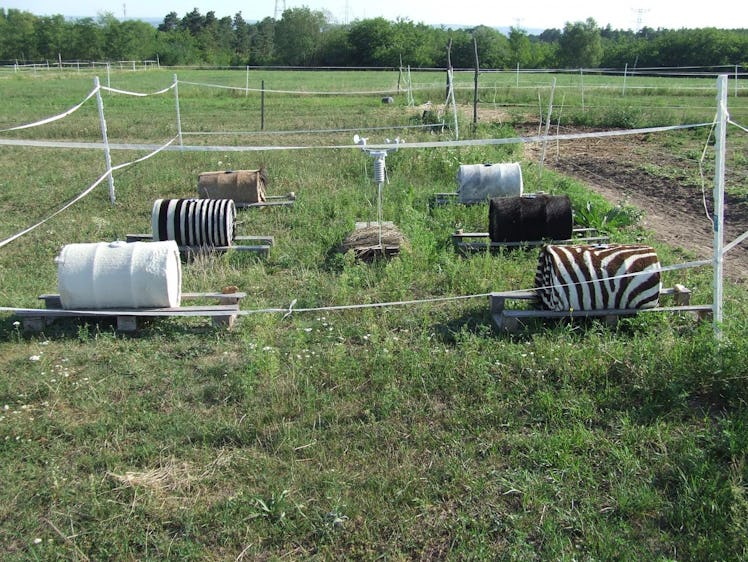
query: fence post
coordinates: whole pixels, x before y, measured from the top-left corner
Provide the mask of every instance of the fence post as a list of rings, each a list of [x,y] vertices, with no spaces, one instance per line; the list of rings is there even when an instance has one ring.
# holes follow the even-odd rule
[[[723,304],[723,252],[724,230],[723,226],[724,216],[723,200],[724,196],[725,150],[727,115],[727,75],[720,75],[718,79],[717,108],[717,118],[715,130],[715,165],[714,188],[714,237],[713,260],[714,279],[713,316],[714,333],[717,340],[721,340],[722,334]]]
[[[735,64],[735,97],[738,97],[738,87],[739,69],[739,65]]]
[[[246,69],[246,74],[245,93],[245,97],[249,96],[248,95],[249,87],[249,67],[247,64]]]
[[[554,77],[552,81],[552,86],[551,90],[545,129],[543,141],[539,166],[539,177],[542,176],[543,168],[547,145],[550,124],[553,107],[553,101],[555,92],[556,84],[556,78]]]
[[[179,146],[182,147],[183,145],[182,129],[179,99],[178,86],[178,81],[177,76],[175,73],[173,76],[174,89],[175,95],[176,111],[177,127]]]
[[[100,81],[97,75],[94,80],[96,92],[98,108],[105,152],[105,158],[108,176],[109,196],[111,204],[114,204],[116,200],[114,182],[112,172],[111,155],[108,140],[107,128],[104,113],[103,100],[101,96]]]
[[[479,61],[477,41],[475,37],[473,37],[473,42],[475,62],[474,83],[473,115],[473,125],[477,127],[478,117],[478,101],[479,97],[478,93],[479,81]]]
[[[263,79],[261,82],[261,130],[264,130],[265,122],[265,84]]]

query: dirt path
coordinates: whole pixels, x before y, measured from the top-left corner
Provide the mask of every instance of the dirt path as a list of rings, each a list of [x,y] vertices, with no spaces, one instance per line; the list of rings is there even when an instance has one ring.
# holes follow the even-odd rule
[[[661,242],[691,251],[697,259],[711,259],[713,244],[713,229],[706,212],[711,216],[713,207],[713,176],[705,175],[705,194],[698,186],[688,185],[678,179],[678,169],[699,167],[691,161],[680,161],[641,137],[628,136],[620,138],[585,139],[578,141],[566,141],[547,150],[544,165],[581,181],[614,204],[625,202],[644,211],[642,223]],[[725,197],[725,245],[748,229],[748,200],[729,196],[730,172],[729,168],[726,173],[727,193]],[[748,242],[744,242],[726,254],[724,266],[726,279],[741,284],[748,284]],[[674,172],[667,177],[657,176],[647,172],[645,164],[652,164]],[[537,156],[537,147],[533,152],[533,157]]]

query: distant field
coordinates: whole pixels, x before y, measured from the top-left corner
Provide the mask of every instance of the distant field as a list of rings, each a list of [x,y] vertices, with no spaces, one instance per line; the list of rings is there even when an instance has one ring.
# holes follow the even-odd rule
[[[297,194],[294,206],[239,211],[238,235],[271,235],[275,241],[267,257],[235,251],[183,262],[183,291],[211,292],[233,284],[248,294],[234,330],[216,329],[205,319],[155,319],[133,335],[118,334],[109,323],[54,322],[40,334],[27,334],[12,311],[0,315],[0,547],[6,560],[248,560],[257,559],[522,560],[738,560],[746,557],[748,494],[746,490],[748,301],[744,285],[726,284],[723,340],[716,344],[711,323],[697,324],[689,315],[644,313],[611,327],[596,321],[533,325],[514,337],[494,330],[486,293],[534,287],[537,248],[459,255],[450,238],[455,229],[486,231],[487,206],[433,205],[433,194],[454,192],[460,163],[521,162],[525,192],[568,193],[575,208],[609,212],[612,205],[578,182],[541,167],[536,151],[521,143],[497,143],[527,130],[542,132],[553,92],[552,133],[573,125],[596,130],[710,123],[716,111],[714,79],[481,73],[477,124],[473,124],[473,73],[456,73],[457,122],[446,101],[444,72],[306,72],[157,69],[97,73],[102,85],[129,92],[153,93],[177,84],[178,89],[142,98],[104,90],[101,96],[113,166],[126,164],[171,141],[170,149],[113,173],[116,202],[111,205],[106,180],[78,203],[0,249],[0,307],[40,307],[38,296],[58,289],[55,257],[65,244],[116,240],[149,231],[154,199],[195,197],[200,171],[267,168],[270,195]],[[101,148],[0,144],[0,241],[50,216],[98,179],[107,169]],[[0,73],[0,130],[67,112],[94,90],[94,72]],[[373,181],[373,158],[352,145],[356,133],[375,146],[400,136],[406,144],[386,156],[387,180],[382,186],[382,218],[395,224],[406,240],[399,255],[366,263],[339,249],[357,222],[377,220],[378,185]],[[40,127],[0,133],[0,140],[88,143],[103,141],[95,96],[70,115]],[[708,126],[651,135],[652,153],[673,155],[687,180],[696,185],[701,151],[712,151]],[[694,259],[687,251],[658,244],[629,208],[630,221],[609,228],[612,241],[652,243],[665,266]],[[711,268],[664,272],[664,283],[691,287],[695,304],[712,302]],[[742,202],[746,192],[745,134],[731,128],[730,193]],[[746,126],[748,99],[742,84],[729,97],[731,120]],[[653,174],[674,173],[653,162],[641,162]]]

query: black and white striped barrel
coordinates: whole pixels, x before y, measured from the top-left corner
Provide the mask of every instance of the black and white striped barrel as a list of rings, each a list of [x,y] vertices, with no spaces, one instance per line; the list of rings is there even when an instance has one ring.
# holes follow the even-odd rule
[[[536,290],[542,308],[559,311],[580,310],[612,310],[650,308],[658,306],[661,287],[660,265],[655,249],[644,245],[546,245],[541,249],[536,276]]]
[[[207,246],[224,247],[232,245],[235,234],[236,207],[234,201],[230,199],[196,199],[159,199],[154,202],[152,210],[152,229],[154,241],[172,240],[176,241],[178,246]]]

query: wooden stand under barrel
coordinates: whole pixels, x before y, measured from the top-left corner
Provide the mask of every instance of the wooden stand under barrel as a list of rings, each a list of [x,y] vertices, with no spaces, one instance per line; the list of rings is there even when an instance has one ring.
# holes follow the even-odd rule
[[[234,324],[239,312],[239,304],[247,293],[235,291],[234,292],[198,293],[182,293],[182,300],[210,300],[216,304],[172,307],[164,308],[130,308],[75,310],[63,309],[61,303],[59,294],[45,294],[38,297],[45,302],[45,308],[36,310],[25,309],[15,312],[22,319],[24,331],[39,332],[59,318],[69,318],[99,320],[115,320],[117,330],[124,332],[136,332],[139,320],[157,317],[210,317],[214,326],[230,329]]]
[[[609,325],[615,325],[621,316],[633,316],[640,312],[684,312],[694,314],[700,322],[712,314],[712,305],[690,305],[691,290],[682,285],[677,284],[672,288],[661,289],[660,297],[673,297],[674,306],[639,309],[580,310],[560,311],[537,309],[528,309],[506,308],[507,303],[514,300],[535,303],[538,297],[535,291],[521,291],[493,292],[489,295],[490,303],[490,311],[497,329],[515,334],[524,325],[523,321],[530,319],[555,319],[588,318],[596,317],[601,318]]]
[[[179,246],[179,252],[185,255],[190,255],[215,252],[225,252],[229,250],[233,250],[243,252],[252,252],[267,256],[274,242],[274,236],[238,236],[233,239],[239,244],[228,246]],[[152,234],[129,234],[125,236],[127,242],[149,242],[153,240]]]
[[[292,206],[296,200],[296,196],[294,192],[291,192],[286,195],[279,195],[265,196],[264,201],[252,202],[245,202],[234,200],[235,204],[238,209],[253,208],[288,206]]]
[[[452,238],[455,248],[465,253],[490,250],[495,250],[503,248],[532,247],[541,246],[549,243],[558,244],[607,244],[610,239],[608,235],[600,232],[593,228],[573,228],[572,237],[565,240],[533,240],[514,242],[491,242],[488,232],[465,232],[461,229],[454,232]]]

